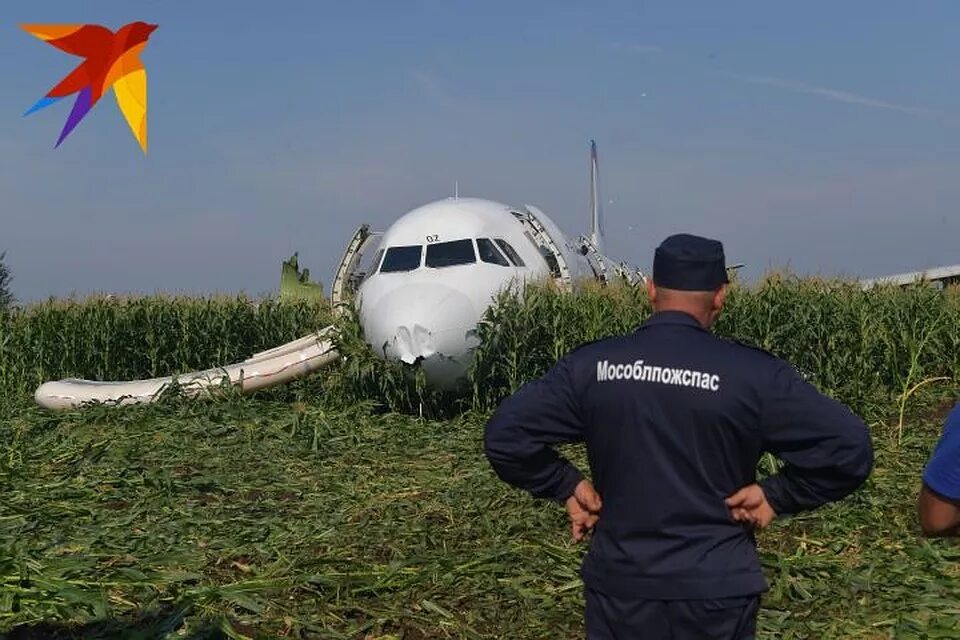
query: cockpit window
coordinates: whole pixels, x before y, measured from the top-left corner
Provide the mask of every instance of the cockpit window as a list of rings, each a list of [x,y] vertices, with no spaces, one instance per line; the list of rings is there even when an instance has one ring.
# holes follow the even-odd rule
[[[495,242],[503,251],[515,266],[524,267],[525,263],[519,255],[509,243],[502,239],[496,238]]]
[[[384,249],[380,248],[376,253],[369,267],[368,271],[372,273],[377,271],[384,254]]]
[[[365,268],[360,270],[363,272],[361,282],[367,279],[378,270],[379,265],[384,253],[384,249],[379,249],[370,262]]]
[[[453,241],[431,244],[427,245],[425,262],[425,266],[435,268],[474,263],[477,262],[472,240],[466,239]]]
[[[422,246],[417,245],[415,246],[399,246],[391,247],[387,249],[380,267],[380,273],[411,271],[419,267],[421,258]]]
[[[476,242],[480,259],[484,262],[509,267],[510,263],[504,257],[491,240],[486,238],[478,238]]]

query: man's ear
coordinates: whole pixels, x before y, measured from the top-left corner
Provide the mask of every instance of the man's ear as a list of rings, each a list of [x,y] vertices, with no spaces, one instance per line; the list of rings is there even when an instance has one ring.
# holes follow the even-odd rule
[[[713,307],[714,311],[719,311],[723,306],[725,302],[728,288],[726,284],[720,286],[717,290],[714,295],[713,303]]]
[[[647,287],[648,298],[653,305],[656,301],[656,287],[654,283],[652,278],[648,278],[646,283]]]

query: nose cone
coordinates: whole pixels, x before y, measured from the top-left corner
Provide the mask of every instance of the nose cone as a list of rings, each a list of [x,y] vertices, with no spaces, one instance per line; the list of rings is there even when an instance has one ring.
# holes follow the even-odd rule
[[[479,313],[468,297],[456,289],[433,283],[409,285],[387,293],[377,299],[362,300],[360,315],[367,341],[378,355],[410,364],[420,361],[429,382],[443,388],[452,388],[464,375],[469,365],[473,349],[480,341],[472,334],[479,319]]]

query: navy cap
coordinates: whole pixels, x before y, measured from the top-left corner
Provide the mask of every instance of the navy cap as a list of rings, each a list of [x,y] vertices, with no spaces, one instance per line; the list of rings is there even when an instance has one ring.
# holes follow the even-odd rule
[[[723,246],[719,241],[688,234],[677,234],[669,237],[660,244],[655,253],[653,269],[653,280],[656,285],[669,289],[689,291],[712,291],[729,282],[725,265]]]

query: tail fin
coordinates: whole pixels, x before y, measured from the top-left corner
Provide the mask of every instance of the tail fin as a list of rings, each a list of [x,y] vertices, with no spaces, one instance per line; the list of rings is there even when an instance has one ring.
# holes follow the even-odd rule
[[[599,188],[598,161],[595,141],[591,140],[591,174],[590,178],[591,198],[591,241],[598,250],[602,252],[602,246],[604,233],[602,223],[602,208],[600,199]]]

